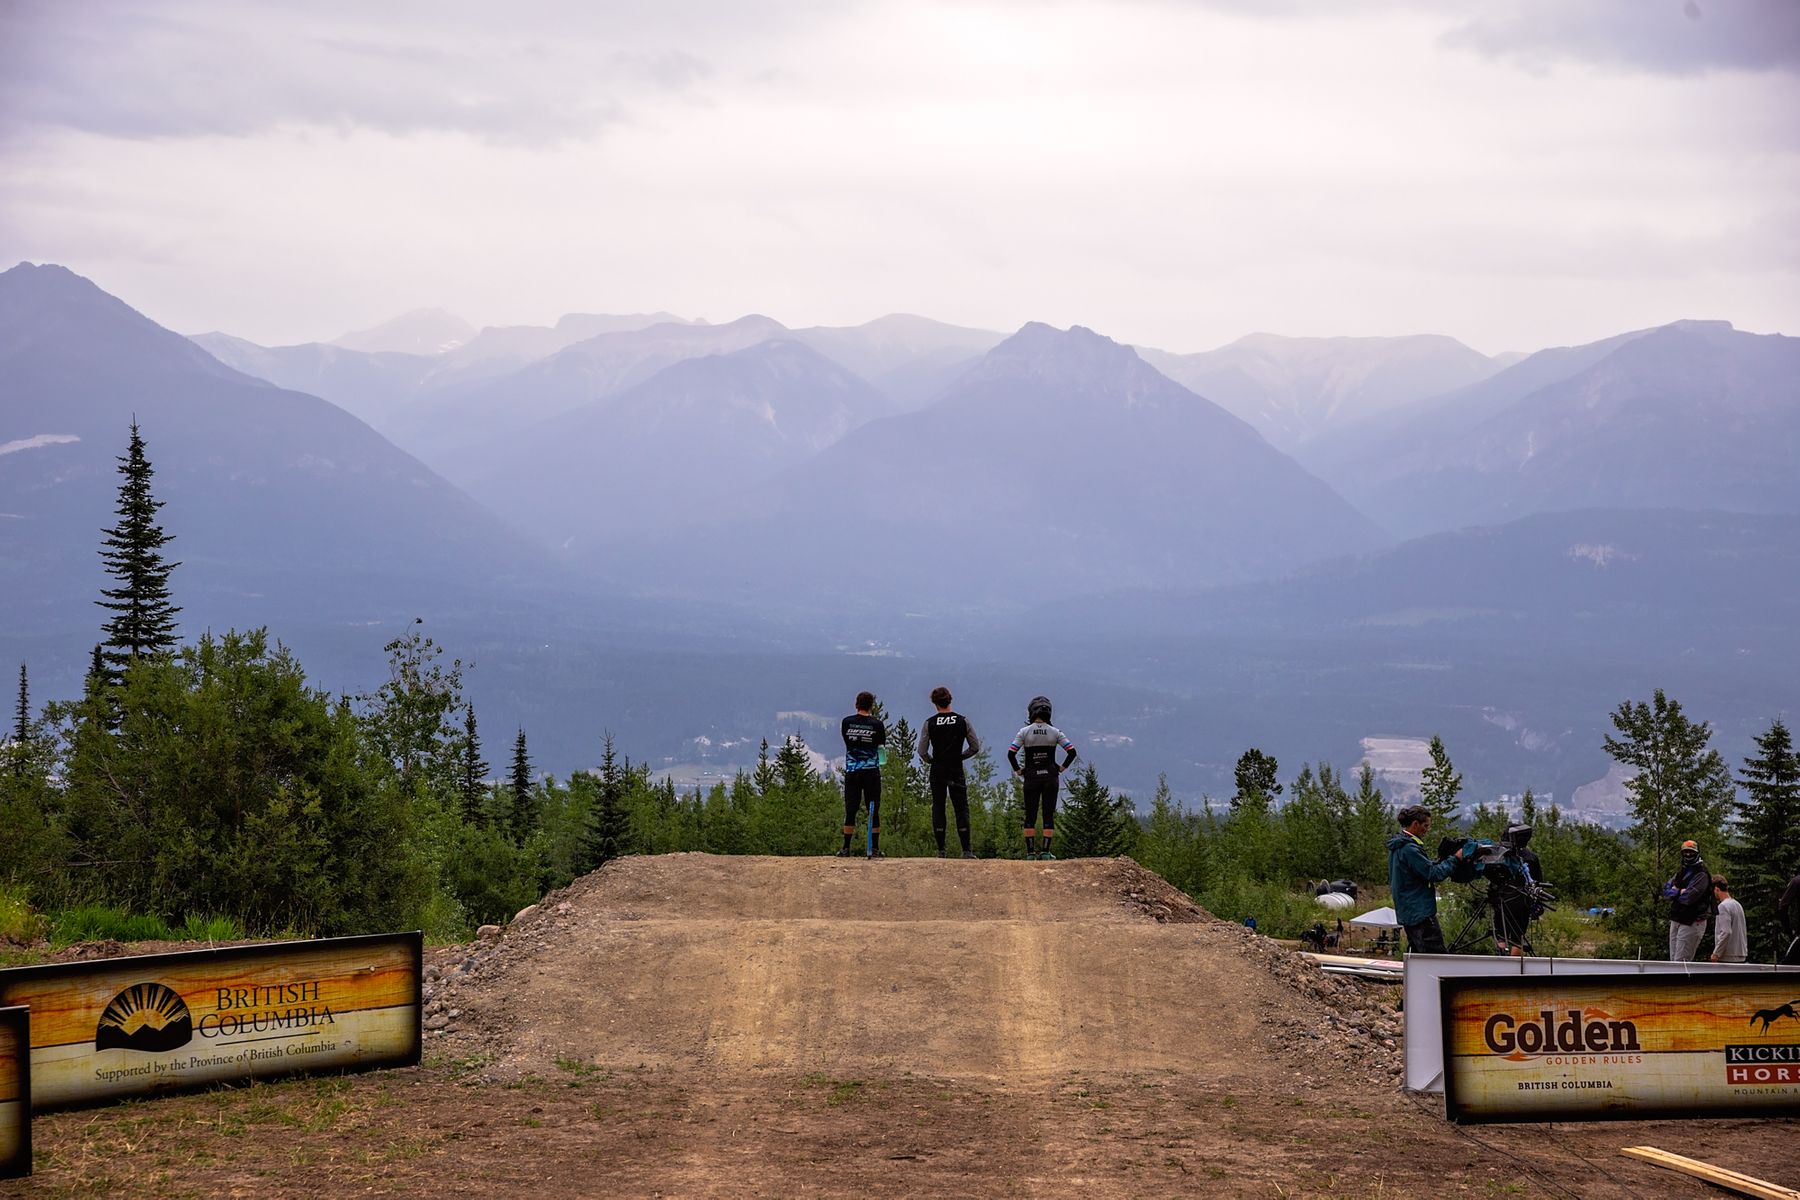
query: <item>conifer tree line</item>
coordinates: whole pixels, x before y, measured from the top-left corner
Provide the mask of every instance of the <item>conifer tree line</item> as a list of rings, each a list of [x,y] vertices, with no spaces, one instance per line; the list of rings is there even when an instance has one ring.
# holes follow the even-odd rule
[[[623,754],[603,728],[595,732],[594,767],[559,780],[534,769],[526,729],[517,726],[510,761],[489,772],[476,710],[464,693],[465,666],[416,623],[386,645],[387,679],[370,694],[337,697],[311,684],[293,653],[261,629],[180,640],[167,535],[157,523],[149,454],[135,421],[121,466],[117,524],[105,530],[100,557],[114,581],[99,601],[107,615],[80,697],[33,707],[28,665],[20,664],[16,708],[0,761],[0,886],[46,911],[93,903],[169,921],[227,916],[249,934],[333,934],[422,927],[435,937],[463,937],[622,855],[693,851],[727,854],[828,855],[839,845],[842,783],[793,732],[763,742],[755,767],[684,791]],[[1433,736],[1419,794],[1447,829],[1490,839],[1521,818],[1537,830],[1532,844],[1567,907],[1614,906],[1606,953],[1656,955],[1665,944],[1656,892],[1684,839],[1698,839],[1713,870],[1728,870],[1750,920],[1753,959],[1773,951],[1772,904],[1800,863],[1800,769],[1786,724],[1775,719],[1735,777],[1711,742],[1712,729],[1660,692],[1617,708],[1605,749],[1631,771],[1632,826],[1623,832],[1569,819],[1527,790],[1518,809],[1461,805],[1462,780],[1442,739]],[[1162,780],[1144,805],[1106,785],[1091,762],[1066,777],[1056,824],[1062,857],[1129,855],[1226,919],[1255,915],[1263,932],[1292,937],[1322,915],[1311,900],[1312,880],[1352,878],[1382,897],[1395,809],[1366,762],[1349,779],[1330,763],[1307,764],[1285,781],[1275,757],[1251,747],[1238,759],[1232,796],[1184,808]],[[918,731],[904,717],[891,724],[882,787],[883,849],[892,857],[934,855],[927,774],[917,756]],[[967,763],[973,847],[981,858],[1022,857],[1020,784],[985,752]]]

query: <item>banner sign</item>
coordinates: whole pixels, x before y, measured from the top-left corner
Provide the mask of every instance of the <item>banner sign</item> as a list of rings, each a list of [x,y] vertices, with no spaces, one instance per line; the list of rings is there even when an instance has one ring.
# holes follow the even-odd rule
[[[1686,976],[1671,974],[1442,979],[1441,984],[1447,1118],[1460,1122],[1770,1115],[1800,1116],[1800,981],[1792,975],[1734,971]]]
[[[30,1174],[31,1168],[30,1113],[29,1098],[30,1072],[28,1010],[23,1007],[0,1008],[0,1178]]]
[[[208,1085],[294,1074],[417,1064],[421,1049],[422,935],[414,932],[233,947],[0,970],[0,1004],[29,1006],[30,1107],[37,1110]]]
[[[1701,974],[1754,971],[1785,974],[1800,997],[1800,968],[1757,964],[1716,964],[1704,961],[1691,963],[1645,960],[1494,956],[1408,953],[1404,960],[1404,1037],[1405,1088],[1440,1093],[1444,1090],[1443,1030],[1440,1005],[1440,980],[1447,976],[1481,976],[1495,978],[1547,975],[1555,976],[1676,974],[1685,977]]]

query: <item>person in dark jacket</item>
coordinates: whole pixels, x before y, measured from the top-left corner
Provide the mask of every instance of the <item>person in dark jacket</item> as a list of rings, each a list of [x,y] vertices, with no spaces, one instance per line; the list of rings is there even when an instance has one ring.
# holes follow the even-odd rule
[[[967,718],[951,709],[952,695],[947,687],[938,686],[929,694],[936,712],[924,722],[918,741],[918,754],[929,770],[933,830],[939,859],[946,857],[946,798],[953,804],[956,826],[964,859],[973,859],[970,818],[964,762],[980,753],[980,741]]]
[[[1422,839],[1430,827],[1431,811],[1423,806],[1415,805],[1400,810],[1397,816],[1401,832],[1388,840],[1390,888],[1397,920],[1406,931],[1408,952],[1446,953],[1446,946],[1436,913],[1435,884],[1449,877],[1464,856],[1465,847],[1458,847],[1454,854],[1434,862],[1427,856]]]
[[[1706,931],[1711,909],[1712,876],[1702,860],[1696,841],[1683,841],[1680,853],[1680,867],[1662,889],[1663,897],[1670,901],[1669,926],[1669,960],[1673,962],[1690,962],[1694,960]]]

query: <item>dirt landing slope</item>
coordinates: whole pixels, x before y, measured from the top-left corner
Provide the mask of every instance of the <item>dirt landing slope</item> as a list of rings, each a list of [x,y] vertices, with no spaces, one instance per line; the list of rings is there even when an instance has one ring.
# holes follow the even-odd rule
[[[502,1073],[541,1073],[568,1059],[607,1067],[670,1066],[803,1072],[856,1069],[889,1075],[1020,1080],[1069,1072],[1174,1070],[1200,1079],[1293,1081],[1295,1055],[1343,1057],[1360,1073],[1391,1077],[1395,1026],[1383,1018],[1355,1022],[1318,998],[1323,981],[1308,973],[1309,994],[1272,969],[1269,943],[1207,916],[1157,878],[1124,859],[1050,862],[751,858],[687,854],[620,860],[526,915],[464,969],[433,983],[427,1024],[444,1026],[432,1039],[457,1054],[492,1053]]]

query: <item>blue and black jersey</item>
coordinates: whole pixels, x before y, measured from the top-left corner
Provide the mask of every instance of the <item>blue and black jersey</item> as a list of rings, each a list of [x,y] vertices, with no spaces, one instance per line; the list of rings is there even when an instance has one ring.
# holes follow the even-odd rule
[[[886,741],[886,728],[879,719],[869,714],[855,713],[844,718],[841,725],[841,732],[846,751],[845,774],[876,769],[879,765],[879,751]]]

